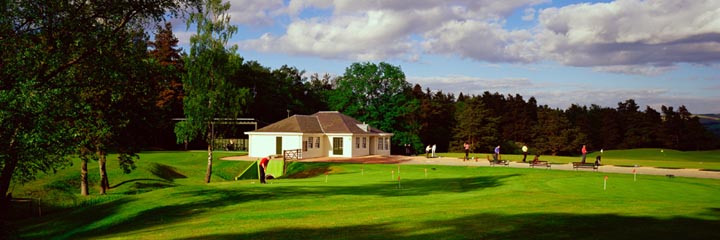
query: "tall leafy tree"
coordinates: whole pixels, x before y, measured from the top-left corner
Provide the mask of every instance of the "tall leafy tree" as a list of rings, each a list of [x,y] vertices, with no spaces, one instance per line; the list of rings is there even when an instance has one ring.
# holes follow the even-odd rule
[[[343,76],[337,81],[336,88],[330,96],[329,102],[330,108],[356,118],[382,130],[394,133],[393,144],[398,145],[405,144],[422,145],[418,136],[410,134],[409,126],[403,121],[406,115],[418,109],[418,102],[410,97],[411,89],[400,67],[382,62],[378,64],[370,63],[354,63],[347,68]]]
[[[76,95],[91,84],[82,77],[82,66],[89,66],[103,59],[116,57],[104,54],[103,49],[115,45],[118,33],[125,31],[127,26],[150,20],[160,20],[168,14],[175,14],[194,0],[122,1],[99,0],[95,1],[32,1],[20,0],[16,1],[4,1],[0,9],[3,16],[0,20],[0,113],[0,144],[0,165],[2,172],[0,178],[0,197],[6,198],[11,180],[21,182],[31,179],[40,171],[52,171],[68,163],[65,156],[77,147],[76,137],[83,132],[78,129],[86,126],[76,114],[83,111],[82,99]],[[0,208],[6,207],[6,201],[0,201]]]
[[[119,165],[127,173],[135,168],[134,161],[141,146],[150,131],[149,122],[145,120],[155,109],[155,98],[151,92],[154,86],[152,82],[146,80],[155,75],[156,65],[148,61],[146,38],[143,28],[136,28],[118,32],[116,36],[115,44],[102,50],[106,56],[113,57],[97,59],[90,64],[79,64],[84,80],[91,83],[78,94],[82,101],[83,111],[78,114],[78,120],[84,123],[83,127],[78,129],[82,133],[77,138],[79,145],[83,168],[81,179],[81,193],[87,196],[87,179],[84,165],[91,159],[97,160],[99,165],[100,179],[100,193],[105,194],[110,188],[107,172],[107,153],[113,151],[119,154]],[[115,59],[124,59],[119,62]]]
[[[185,92],[184,103],[184,113],[187,120],[177,124],[175,131],[179,142],[191,140],[198,136],[202,136],[207,143],[208,158],[205,179],[206,184],[211,182],[213,153],[213,118],[238,117],[243,111],[250,95],[248,89],[241,87],[240,83],[231,81],[229,77],[241,70],[243,59],[236,52],[237,47],[226,48],[227,43],[231,36],[237,31],[236,27],[230,24],[230,16],[227,12],[230,7],[230,3],[223,3],[219,0],[206,0],[196,13],[192,13],[188,21],[188,26],[196,24],[196,32],[191,38],[190,54],[185,58],[185,67],[187,71],[183,78]]]

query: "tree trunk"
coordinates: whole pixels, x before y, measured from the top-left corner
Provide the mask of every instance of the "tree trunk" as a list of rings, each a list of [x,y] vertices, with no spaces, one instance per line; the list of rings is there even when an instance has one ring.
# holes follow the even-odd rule
[[[86,196],[90,195],[89,194],[88,185],[88,181],[87,177],[88,173],[87,166],[87,159],[81,159],[81,195]]]
[[[18,161],[17,156],[10,156],[7,161],[6,161],[2,170],[2,174],[0,177],[0,193],[2,194],[0,197],[0,212],[7,213],[9,209],[10,198],[9,188],[13,173],[17,165]],[[6,214],[1,214],[4,216]]]
[[[109,183],[106,170],[106,154],[105,152],[101,150],[97,150],[96,153],[98,155],[99,159],[98,161],[99,165],[99,169],[101,178],[100,183],[100,194],[102,195],[106,194],[106,191],[109,190]]]
[[[205,181],[206,183],[210,183],[211,179],[212,171],[213,148],[214,135],[214,125],[212,122],[209,127],[211,129],[208,133],[208,163],[206,172]]]
[[[212,169],[212,161],[213,157],[212,144],[208,144],[208,163],[206,172],[205,181],[206,183],[210,183],[211,179]]]
[[[10,183],[12,179],[12,176],[17,165],[19,160],[17,155],[15,151],[13,150],[15,146],[15,139],[20,129],[16,128],[15,131],[10,140],[10,144],[8,145],[8,149],[10,153],[7,157],[2,170],[0,177],[0,196],[0,212],[7,213],[9,209],[10,199]],[[2,216],[6,216],[6,214],[2,214]],[[1,220],[4,217],[0,217]]]

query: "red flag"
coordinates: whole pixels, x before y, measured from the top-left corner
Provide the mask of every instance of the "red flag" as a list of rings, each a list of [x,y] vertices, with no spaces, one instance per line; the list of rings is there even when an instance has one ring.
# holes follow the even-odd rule
[[[605,176],[604,179],[607,180],[608,178],[608,176]]]
[[[398,176],[398,181],[400,181],[400,176]]]
[[[635,173],[636,173],[636,169],[633,169],[632,172]]]

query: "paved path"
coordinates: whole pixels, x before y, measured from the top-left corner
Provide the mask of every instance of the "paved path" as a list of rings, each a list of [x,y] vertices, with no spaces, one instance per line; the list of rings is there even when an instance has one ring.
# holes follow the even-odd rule
[[[480,158],[477,162],[473,161],[462,161],[462,159],[446,157],[426,158],[423,156],[400,156],[394,155],[392,156],[370,156],[353,158],[349,159],[345,158],[318,158],[299,160],[305,162],[342,162],[388,164],[405,164],[428,165],[476,166],[490,166],[488,161]],[[640,175],[654,175],[682,177],[705,178],[720,179],[720,171],[701,171],[697,169],[668,169],[649,167],[636,167],[636,172]],[[621,173],[632,174],[633,167],[620,167],[609,165],[604,165],[599,167],[598,172]],[[594,171],[591,169],[582,169],[574,170],[569,162],[568,164],[551,164],[551,170],[584,171]],[[506,167],[519,168],[530,168],[528,163],[516,162],[512,162]],[[228,157],[222,159],[224,160],[259,160],[245,156],[239,156],[237,157]],[[535,167],[539,170],[545,170],[545,167]],[[505,167],[503,166],[492,166],[495,167]]]
[[[636,170],[637,174],[654,175],[672,175],[676,177],[683,177],[706,178],[720,179],[720,172],[716,171],[701,171],[697,169],[666,169],[651,167],[637,167]],[[477,160],[479,162],[471,161],[462,161],[462,159],[454,158],[446,158],[404,157],[410,160],[402,162],[402,164],[429,164],[446,165],[469,166],[490,166],[488,161],[484,159]],[[598,168],[597,172],[621,173],[632,174],[633,167],[620,167],[609,165],[603,165]],[[594,171],[591,169],[582,169],[574,170],[571,163],[566,164],[551,164],[551,170],[584,171]],[[530,168],[529,163],[515,162],[510,162],[508,167],[519,168]],[[535,167],[539,170],[545,170],[545,167]],[[504,167],[502,166],[492,166],[495,167]]]

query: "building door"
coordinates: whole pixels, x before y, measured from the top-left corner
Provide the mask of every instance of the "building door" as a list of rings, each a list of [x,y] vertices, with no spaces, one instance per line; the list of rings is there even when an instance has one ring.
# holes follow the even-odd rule
[[[282,137],[276,137],[276,154],[282,154]]]
[[[333,154],[336,155],[343,155],[343,138],[339,137],[335,137],[334,139],[333,137]]]

